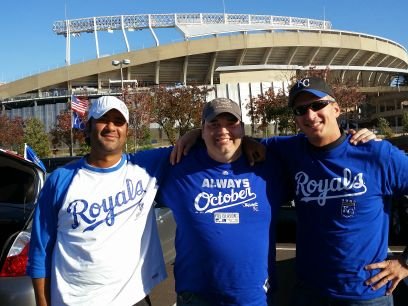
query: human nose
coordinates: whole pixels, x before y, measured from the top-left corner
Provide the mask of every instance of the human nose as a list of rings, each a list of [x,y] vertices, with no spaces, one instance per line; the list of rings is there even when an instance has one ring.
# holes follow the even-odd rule
[[[311,107],[307,107],[306,111],[302,117],[303,117],[307,119],[314,119],[314,118],[316,115],[316,111],[314,111]]]
[[[224,125],[219,125],[217,131],[219,133],[224,133],[222,134],[227,133],[229,132],[229,131],[228,127]]]
[[[116,127],[115,123],[112,121],[108,120],[106,123],[105,129],[112,130],[114,130]]]

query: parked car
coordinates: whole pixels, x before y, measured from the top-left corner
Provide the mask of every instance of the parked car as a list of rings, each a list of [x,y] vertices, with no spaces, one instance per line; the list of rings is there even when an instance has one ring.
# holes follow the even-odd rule
[[[394,198],[392,202],[391,216],[390,225],[390,243],[396,245],[400,245],[402,246],[407,245],[408,239],[408,195],[407,195],[396,198]]]
[[[45,180],[45,174],[42,169],[33,163],[10,151],[0,150],[0,234],[0,305],[35,305],[34,296],[30,278],[25,275],[26,266],[30,236],[31,220],[34,205]]]
[[[40,191],[44,183],[46,173],[35,164],[12,152],[0,149],[0,250],[0,306],[35,306],[35,299],[30,277],[25,274],[31,231],[33,210]],[[175,223],[171,211],[166,208],[156,208],[156,218],[161,242],[166,263],[172,262],[175,257],[174,243],[175,229]],[[60,166],[64,163],[60,160],[50,161],[48,165],[51,172],[56,165]],[[64,162],[70,162],[73,158],[65,158]]]
[[[57,168],[70,162],[79,159],[83,157],[81,156],[63,156],[63,157],[43,158],[41,160],[44,165],[46,169],[47,173],[51,173],[53,171]]]

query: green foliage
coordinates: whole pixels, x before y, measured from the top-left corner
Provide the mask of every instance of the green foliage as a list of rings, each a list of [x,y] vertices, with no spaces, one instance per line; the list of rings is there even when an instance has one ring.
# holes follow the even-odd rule
[[[404,134],[408,134],[408,112],[404,112],[403,115],[402,120],[402,124],[403,132]]]
[[[155,87],[146,92],[138,93],[134,95],[125,95],[125,103],[128,105],[130,113],[130,122],[129,127],[130,137],[136,138],[136,145],[135,150],[140,146],[148,145],[151,142],[149,130],[151,122],[157,123],[162,129],[172,144],[175,143],[177,135],[182,135],[192,128],[201,126],[201,114],[208,92],[212,90],[204,87],[192,86],[185,86],[178,88]]]
[[[384,135],[385,138],[388,138],[393,137],[394,134],[389,124],[388,120],[382,117],[381,117],[379,118],[378,119],[378,129],[380,134],[383,135]]]
[[[24,142],[28,144],[29,146],[33,148],[37,155],[41,158],[48,157],[50,154],[50,145],[47,133],[46,133],[44,125],[40,119],[35,118],[31,118],[26,120],[25,124],[24,133]]]
[[[155,148],[151,145],[145,145],[140,147],[139,147],[137,151],[144,151],[149,150]]]
[[[81,142],[80,145],[79,152],[78,150],[77,155],[83,156],[89,153],[90,151],[90,146],[85,143],[86,142]]]

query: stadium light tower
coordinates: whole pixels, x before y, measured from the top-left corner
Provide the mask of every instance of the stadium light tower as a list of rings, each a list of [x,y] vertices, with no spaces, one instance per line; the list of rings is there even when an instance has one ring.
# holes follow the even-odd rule
[[[130,64],[130,60],[128,59],[124,59],[120,61],[118,60],[113,60],[112,63],[113,66],[118,66],[120,67],[121,81],[121,87],[123,93],[124,88],[123,71],[123,65],[127,65]]]

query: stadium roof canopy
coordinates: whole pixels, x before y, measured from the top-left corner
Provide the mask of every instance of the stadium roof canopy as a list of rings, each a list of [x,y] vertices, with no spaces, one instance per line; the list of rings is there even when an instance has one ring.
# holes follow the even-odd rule
[[[64,67],[41,73],[0,86],[0,99],[8,99],[23,94],[60,88],[68,89],[83,86],[99,88],[110,86],[112,80],[121,79],[119,69],[111,64],[113,60],[130,59],[130,64],[125,66],[125,80],[137,80],[139,84],[216,84],[220,82],[220,74],[233,71],[248,71],[282,69],[310,69],[310,67],[326,67],[346,79],[353,78],[365,87],[389,85],[391,75],[408,73],[408,57],[407,50],[399,44],[388,39],[367,34],[333,29],[329,21],[292,17],[236,14],[156,14],[94,17],[54,22],[54,33],[66,36],[67,51],[65,60],[70,63],[70,40],[72,36],[84,33],[93,33],[95,40],[96,58],[82,63],[74,64],[68,64]],[[97,33],[101,31],[120,31],[124,38],[127,52],[103,57],[99,54],[99,38]],[[126,30],[148,29],[155,39],[155,46],[137,50],[130,50]],[[183,33],[184,41],[174,43],[160,44],[154,29],[165,27],[175,28]]]

